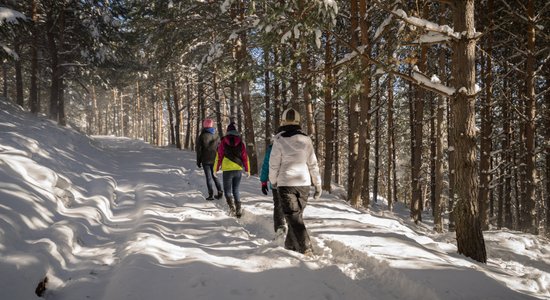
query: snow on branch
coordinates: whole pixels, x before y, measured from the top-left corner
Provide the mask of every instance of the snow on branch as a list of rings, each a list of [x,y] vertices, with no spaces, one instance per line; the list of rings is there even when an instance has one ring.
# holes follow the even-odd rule
[[[4,7],[0,7],[0,26],[4,24],[2,23],[18,24],[18,19],[25,20],[27,19],[25,15],[17,11]]]
[[[439,33],[455,39],[461,39],[461,34],[454,31],[450,26],[446,25],[440,25],[436,23],[420,18],[411,16],[408,16],[406,12],[401,9],[393,10],[390,12],[405,22],[411,25],[425,29],[425,30]]]
[[[19,60],[19,57],[17,53],[8,47],[4,44],[0,43],[0,49],[1,49],[8,54],[7,55],[12,57],[13,59],[18,60]]]
[[[412,73],[412,77],[416,82],[419,86],[426,87],[432,91],[436,91],[440,93],[448,96],[452,96],[456,92],[456,88],[449,87],[441,83],[440,79],[434,74],[430,79],[424,74],[418,71],[418,68],[415,66]]]
[[[452,38],[447,35],[436,32],[429,32],[427,33],[422,35],[417,39],[412,42],[415,44],[432,44],[444,42],[448,41]]]

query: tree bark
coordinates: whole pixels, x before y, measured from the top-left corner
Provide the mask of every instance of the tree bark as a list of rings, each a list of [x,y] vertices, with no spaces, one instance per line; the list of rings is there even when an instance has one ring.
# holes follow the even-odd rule
[[[172,74],[171,87],[173,98],[174,105],[175,119],[175,136],[176,146],[178,149],[182,149],[182,140],[180,132],[181,132],[181,122],[182,124],[181,116],[180,103],[179,96],[177,90],[176,79],[174,78],[174,74]]]
[[[440,95],[437,97],[435,139],[435,169],[434,204],[433,208],[434,222],[434,230],[439,233],[443,232],[443,219],[442,215],[443,211],[444,169],[444,149],[443,151],[444,137],[443,127],[446,98]],[[447,72],[446,71],[445,47],[440,47],[438,55],[438,69],[443,73]],[[439,24],[443,25],[445,21],[445,8],[440,4],[439,19]]]
[[[325,105],[324,109],[325,129],[325,147],[323,189],[331,193],[332,172],[334,153],[334,134],[333,127],[334,123],[332,89],[333,84],[332,71],[332,64],[333,60],[331,39],[329,31],[326,33],[325,52],[325,71],[324,99]]]
[[[171,99],[172,97],[170,93],[171,89],[171,85],[169,80],[167,80],[166,85],[165,94],[166,104],[168,112],[170,135],[169,138],[169,144],[172,145],[176,145],[176,134],[174,126],[174,114],[173,105]]]
[[[381,90],[380,83],[380,78],[377,78],[376,85],[376,97],[375,120],[375,138],[374,155],[375,161],[373,181],[373,198],[375,203],[377,202],[378,198],[379,183],[380,165],[380,107],[381,101],[380,88]]]
[[[215,66],[212,75],[212,80],[214,96],[215,108],[216,121],[217,125],[217,129],[218,133],[222,132],[223,129],[222,124],[222,119],[221,100],[220,95],[218,89],[217,73],[217,69]]]
[[[242,100],[242,111],[243,109],[245,127],[244,129],[246,145],[250,164],[250,174],[258,174],[258,166],[255,141],[254,126],[252,113],[250,89],[249,84],[249,78],[246,71],[248,68],[247,35],[246,31],[240,34],[240,41],[241,43],[237,50],[238,56],[238,67],[239,73],[243,76],[239,83]],[[240,6],[239,17],[240,21],[244,22],[244,2],[240,2],[241,8]]]
[[[545,201],[546,213],[545,212],[546,219],[546,227],[547,233],[550,232],[550,117],[547,117],[545,124],[546,129],[545,136],[545,143],[544,145],[545,153],[546,171],[545,169],[546,179]],[[546,85],[545,90],[550,90],[550,61],[547,61],[546,65]],[[545,96],[546,110],[545,116],[550,116],[550,93],[547,92]]]
[[[370,129],[370,124],[369,115],[371,100],[371,76],[370,72],[371,64],[367,59],[362,58],[362,67],[365,73],[363,75],[363,90],[361,95],[359,121],[358,125],[361,129],[359,132],[359,150],[356,165],[361,167],[356,168],[353,186],[351,203],[356,206],[360,204],[364,207],[368,207],[370,200],[368,180],[369,178],[369,149],[370,143],[369,139]],[[359,15],[363,16],[360,20],[361,41],[366,53],[370,53],[371,49],[369,38],[370,23],[367,17],[367,10],[368,0],[359,0]]]
[[[478,185],[476,140],[475,117],[475,51],[476,41],[473,37],[475,32],[474,23],[474,0],[455,1],[453,17],[455,31],[463,33],[461,39],[452,43],[453,55],[453,70],[454,86],[459,87],[459,91],[452,96],[453,129],[451,138],[455,141],[456,159],[454,163],[456,196],[455,212],[456,224],[456,233],[458,252],[479,262],[486,263],[487,257],[477,204]]]
[[[394,106],[393,83],[393,76],[388,74],[387,89],[387,96],[388,100],[387,105],[387,138],[386,142],[387,152],[387,172],[386,176],[387,186],[387,192],[386,196],[388,203],[388,209],[393,212],[394,200],[393,198],[396,191],[392,189],[393,187],[392,180],[393,168],[395,168],[395,162],[393,158],[393,147],[394,127],[394,123],[393,116],[394,112],[393,108]]]
[[[190,149],[191,135],[191,128],[192,124],[191,113],[191,87],[188,76],[185,76],[186,92],[187,115],[186,123],[185,144],[185,149]],[[219,132],[220,136],[223,133]]]
[[[306,50],[301,58],[302,64],[302,79],[304,83],[303,92],[303,98],[305,107],[306,117],[306,124],[307,132],[310,137],[316,137],[316,129],[314,121],[314,111],[313,104],[311,98],[311,92],[313,89],[311,77],[309,67],[310,69],[310,63],[309,58]],[[319,141],[315,138],[312,142],[316,143]],[[303,47],[307,47],[305,44]]]
[[[3,62],[2,63],[3,84],[3,97],[7,99],[8,97],[8,68],[7,63]]]
[[[504,137],[502,146],[505,152],[504,176],[504,188],[503,203],[504,207],[503,216],[503,226],[509,229],[513,229],[512,214],[512,166],[513,165],[512,152],[516,150],[511,149],[512,143],[512,129],[510,124],[512,116],[510,109],[511,104],[506,101],[507,97],[503,97],[505,102],[502,106],[503,108],[503,133]],[[505,89],[509,89],[509,84],[506,78],[504,82]]]
[[[359,168],[354,167],[358,156],[358,148],[359,134],[358,127],[359,113],[358,109],[359,101],[358,102],[359,96],[354,93],[349,96],[348,115],[348,150],[349,154],[348,159],[348,171],[347,180],[348,198],[352,205],[357,206],[357,203],[353,203],[352,195],[355,175]],[[352,46],[355,50],[359,44],[357,30],[359,22],[358,13],[358,5],[357,0],[351,0],[350,7],[350,19],[351,29],[350,27],[351,43]]]
[[[271,90],[270,71],[271,65],[270,61],[269,48],[266,47],[263,49],[264,53],[264,82],[265,92],[264,96],[265,112],[265,150],[271,142],[271,137],[272,131],[271,126],[272,122],[271,117],[271,101],[270,96]]]
[[[277,131],[280,126],[281,110],[280,90],[279,85],[279,79],[277,79],[277,73],[274,73],[274,78],[273,83],[274,87],[273,114],[273,125],[274,131]],[[275,47],[274,54],[274,65],[278,65],[279,63],[279,49]]]
[[[38,100],[38,88],[37,84],[38,64],[38,19],[37,0],[31,0],[31,15],[32,23],[31,32],[32,36],[31,49],[31,75],[29,95],[29,106],[32,114],[37,114],[40,112],[40,103]]]
[[[528,21],[527,44],[526,77],[526,97],[525,115],[527,119],[523,129],[523,134],[525,141],[525,153],[523,153],[523,164],[525,168],[523,187],[523,194],[521,206],[522,212],[520,227],[522,231],[537,234],[538,228],[536,221],[536,199],[535,190],[537,182],[535,144],[536,121],[535,117],[536,113],[535,73],[536,66],[535,47],[535,15],[534,0],[528,0],[527,7]]]
[[[49,15],[47,17],[47,29],[48,47],[50,54],[51,82],[50,91],[50,95],[49,118],[57,122],[58,120],[59,92],[60,75],[60,70],[58,60],[58,52],[55,34],[56,30],[54,26],[54,20],[55,16]]]
[[[422,176],[423,146],[424,102],[426,99],[426,93],[421,87],[415,87],[416,93],[414,103],[414,118],[413,123],[414,135],[412,147],[413,147],[412,154],[412,171],[411,175],[412,189],[411,216],[415,223],[422,222],[422,216],[423,201],[422,192]],[[426,67],[427,45],[421,45],[420,56],[418,64],[419,69],[422,73],[426,73]],[[424,18],[427,18],[428,12],[428,5],[426,4],[423,8],[423,13]]]
[[[491,163],[492,141],[492,83],[492,30],[489,30],[487,38],[487,49],[485,75],[485,97],[483,103],[481,105],[481,121],[480,164],[480,188],[478,202],[480,213],[480,219],[482,227],[486,231],[489,227],[489,216],[488,205],[491,179]],[[488,28],[493,28],[493,23],[492,17],[493,11],[493,0],[488,0],[487,6],[488,16]]]
[[[20,41],[19,42],[16,37],[16,39],[14,42],[14,50],[17,54],[19,58],[15,60],[16,90],[16,103],[22,107],[23,109],[24,105],[23,87],[22,66],[22,57]]]

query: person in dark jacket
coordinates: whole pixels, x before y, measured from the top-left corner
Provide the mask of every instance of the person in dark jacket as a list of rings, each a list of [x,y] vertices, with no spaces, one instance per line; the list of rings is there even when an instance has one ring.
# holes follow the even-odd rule
[[[237,130],[234,123],[229,123],[226,134],[222,139],[218,148],[215,160],[214,170],[217,172],[221,168],[223,172],[223,183],[226,200],[230,210],[230,213],[240,219],[242,212],[239,191],[240,182],[242,177],[242,171],[246,172],[249,177],[250,175],[250,169],[248,157],[245,145],[242,140],[240,135]]]
[[[223,196],[223,190],[221,185],[213,170],[215,161],[217,148],[220,141],[219,137],[214,128],[214,121],[211,119],[205,119],[203,122],[203,128],[197,139],[196,143],[197,165],[199,168],[203,168],[205,174],[208,193],[206,200],[214,200],[212,181],[215,185],[217,190],[216,200]]]
[[[265,153],[261,171],[260,175],[261,187],[262,193],[267,196],[269,188],[272,190],[274,207],[273,214],[274,230],[278,235],[282,235],[286,234],[287,229],[284,215],[282,209],[277,189],[268,182],[269,178],[269,164],[270,156],[273,144],[270,143],[267,148]]]

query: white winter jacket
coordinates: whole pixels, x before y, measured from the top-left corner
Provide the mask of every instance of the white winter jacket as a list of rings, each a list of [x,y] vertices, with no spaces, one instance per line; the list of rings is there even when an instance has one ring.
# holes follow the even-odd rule
[[[269,162],[269,179],[272,184],[278,186],[310,186],[312,182],[317,189],[321,190],[321,179],[317,160],[311,139],[307,136],[301,133],[294,132],[290,137],[288,133],[282,132],[275,136]]]

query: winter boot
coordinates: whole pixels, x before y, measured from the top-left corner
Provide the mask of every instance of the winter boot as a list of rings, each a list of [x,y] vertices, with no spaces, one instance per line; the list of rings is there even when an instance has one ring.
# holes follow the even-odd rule
[[[217,195],[214,197],[217,199],[221,199],[223,196],[223,191],[219,190],[221,191],[218,191]]]
[[[211,193],[210,191],[209,194],[207,198],[205,199],[209,201],[214,200],[213,195],[212,191]]]
[[[240,218],[242,215],[241,203],[240,201],[236,201],[235,203],[236,209],[235,214],[237,218]]]
[[[233,198],[231,197],[226,197],[226,201],[229,207],[229,214],[231,215],[235,215],[235,207],[233,203]]]

